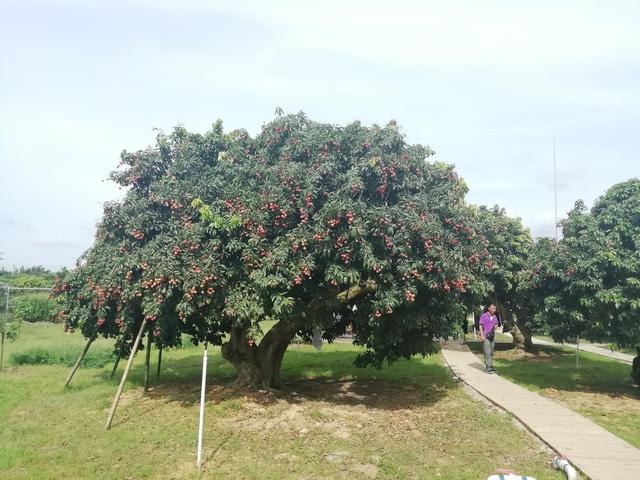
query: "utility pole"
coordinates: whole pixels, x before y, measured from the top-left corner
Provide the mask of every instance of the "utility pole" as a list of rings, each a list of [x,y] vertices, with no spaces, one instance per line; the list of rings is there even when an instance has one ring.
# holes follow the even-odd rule
[[[556,244],[558,241],[558,225],[557,202],[557,176],[556,165],[557,167],[556,160],[556,145],[555,134],[553,140],[553,154],[554,176],[554,220],[555,222],[554,227]]]

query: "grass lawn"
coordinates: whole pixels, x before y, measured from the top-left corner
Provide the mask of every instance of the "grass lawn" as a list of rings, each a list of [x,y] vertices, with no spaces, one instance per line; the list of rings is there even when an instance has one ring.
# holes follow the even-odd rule
[[[554,400],[583,415],[636,447],[640,448],[640,389],[632,384],[630,365],[588,352],[580,351],[580,367],[576,369],[575,350],[567,347],[539,346],[539,353],[535,355],[509,349],[510,344],[496,344],[494,365],[500,375],[514,382]],[[479,343],[469,342],[470,347],[481,358],[481,347]]]
[[[495,338],[496,342],[500,342],[511,343],[513,339],[510,335],[506,335],[502,332],[503,326],[496,327]],[[474,341],[480,339],[480,334],[477,330],[474,338],[474,322],[469,322],[467,325],[468,332],[470,332],[465,335],[465,339],[469,341]]]
[[[439,355],[403,361],[383,370],[357,369],[350,364],[359,350],[350,344],[333,344],[318,352],[306,345],[289,347],[283,367],[283,376],[291,391],[285,394],[235,389],[230,385],[235,373],[214,348],[210,352],[204,443],[204,478],[255,479],[303,478],[308,479],[424,479],[484,479],[500,466],[542,479],[560,479],[564,477],[549,467],[550,454],[532,435],[514,425],[510,417],[473,400],[450,377]],[[199,479],[194,466],[201,366],[201,348],[189,347],[163,352],[163,374],[146,396],[142,391],[143,355],[138,355],[110,432],[104,432],[104,424],[123,366],[119,367],[116,379],[109,381],[110,365],[80,369],[68,392],[61,387],[70,368],[62,365],[13,365],[12,355],[38,348],[79,351],[84,342],[78,334],[67,336],[58,325],[24,325],[21,340],[7,344],[6,368],[0,375],[0,479]],[[109,342],[101,340],[91,349],[96,354],[108,352]]]
[[[608,343],[596,342],[591,342],[584,339],[580,339],[580,344],[587,344],[603,348],[607,350],[611,349]],[[632,347],[616,347],[615,351],[635,356],[637,355],[636,349]],[[554,342],[553,338],[549,336],[541,335],[534,335],[534,338],[539,338],[550,342]],[[570,347],[575,349],[575,343],[573,344],[564,344]]]
[[[507,335],[503,334],[500,330],[495,332],[495,341],[498,342],[508,343],[512,343],[513,339],[510,335]],[[470,333],[465,335],[465,339],[468,341],[480,341],[480,337],[479,333],[474,337],[474,333]]]

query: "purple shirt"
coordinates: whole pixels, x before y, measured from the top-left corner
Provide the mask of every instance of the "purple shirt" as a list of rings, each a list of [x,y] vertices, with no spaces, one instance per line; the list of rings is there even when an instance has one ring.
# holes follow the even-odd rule
[[[489,312],[486,312],[481,315],[479,323],[482,327],[485,336],[492,331],[498,324],[497,314],[492,316]]]

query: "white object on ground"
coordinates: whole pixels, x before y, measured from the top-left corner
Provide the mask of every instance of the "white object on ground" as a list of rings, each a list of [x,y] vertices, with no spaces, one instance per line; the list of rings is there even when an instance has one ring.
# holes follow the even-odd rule
[[[497,473],[499,474],[492,475],[486,480],[537,480],[533,477],[516,475],[512,473]]]
[[[197,458],[197,466],[199,470],[201,467],[201,455],[202,449],[203,427],[204,416],[205,396],[206,384],[207,362],[207,345],[205,342],[203,357],[203,366],[202,373],[201,394],[200,403],[199,422],[198,435]]]
[[[557,469],[563,471],[566,475],[568,480],[578,480],[578,475],[575,469],[569,462],[566,458],[555,456],[551,464]]]

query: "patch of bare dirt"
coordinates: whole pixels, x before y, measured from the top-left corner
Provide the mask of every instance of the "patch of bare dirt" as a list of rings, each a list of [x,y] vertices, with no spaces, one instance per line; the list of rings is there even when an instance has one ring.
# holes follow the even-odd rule
[[[441,415],[436,405],[441,399],[431,391],[426,395],[419,386],[407,385],[397,385],[380,382],[336,381],[307,381],[292,386],[291,393],[280,395],[264,391],[242,392],[240,411],[224,416],[219,420],[230,428],[253,432],[265,437],[281,434],[293,437],[300,437],[321,435],[345,441],[353,436],[361,436],[363,431],[408,440],[423,437],[423,425],[448,421],[445,415]],[[331,458],[327,461],[339,461],[340,455]],[[361,468],[370,473],[374,470],[366,466]]]
[[[460,419],[447,414],[462,397],[449,395],[444,386],[434,385],[425,390],[424,386],[367,381],[302,380],[288,385],[289,392],[243,389],[221,385],[211,385],[207,390],[207,404],[218,428],[226,431],[250,434],[254,438],[261,438],[265,441],[275,438],[299,439],[304,442],[326,439],[326,445],[348,445],[372,439],[387,439],[391,441],[410,442],[428,437],[444,435],[464,427]],[[199,398],[199,390],[191,385],[165,384],[144,394],[141,389],[126,391],[122,398],[123,404],[149,404],[143,411],[153,411],[155,406],[168,403],[193,408]],[[375,478],[378,470],[375,459],[358,458],[355,451],[324,451],[324,461],[334,463],[344,462],[346,468],[353,471],[354,477]],[[288,453],[278,453],[278,463],[295,464],[295,455]]]
[[[376,465],[370,464],[356,464],[351,467],[356,472],[362,474],[368,478],[375,478],[378,474],[378,469]]]
[[[513,360],[517,360],[525,358],[531,362],[544,362],[549,361],[559,356],[563,355],[563,353],[558,351],[548,351],[542,350],[533,353],[523,351],[525,350],[512,348],[505,350],[494,350],[494,357],[498,359]],[[482,353],[477,354],[481,357]]]
[[[640,416],[640,401],[635,397],[621,393],[608,393],[581,391],[565,391],[552,388],[545,388],[543,391],[544,395],[552,399],[558,400],[570,406],[575,409],[591,409],[600,411],[604,414],[619,414],[623,412],[627,415],[634,415]]]

